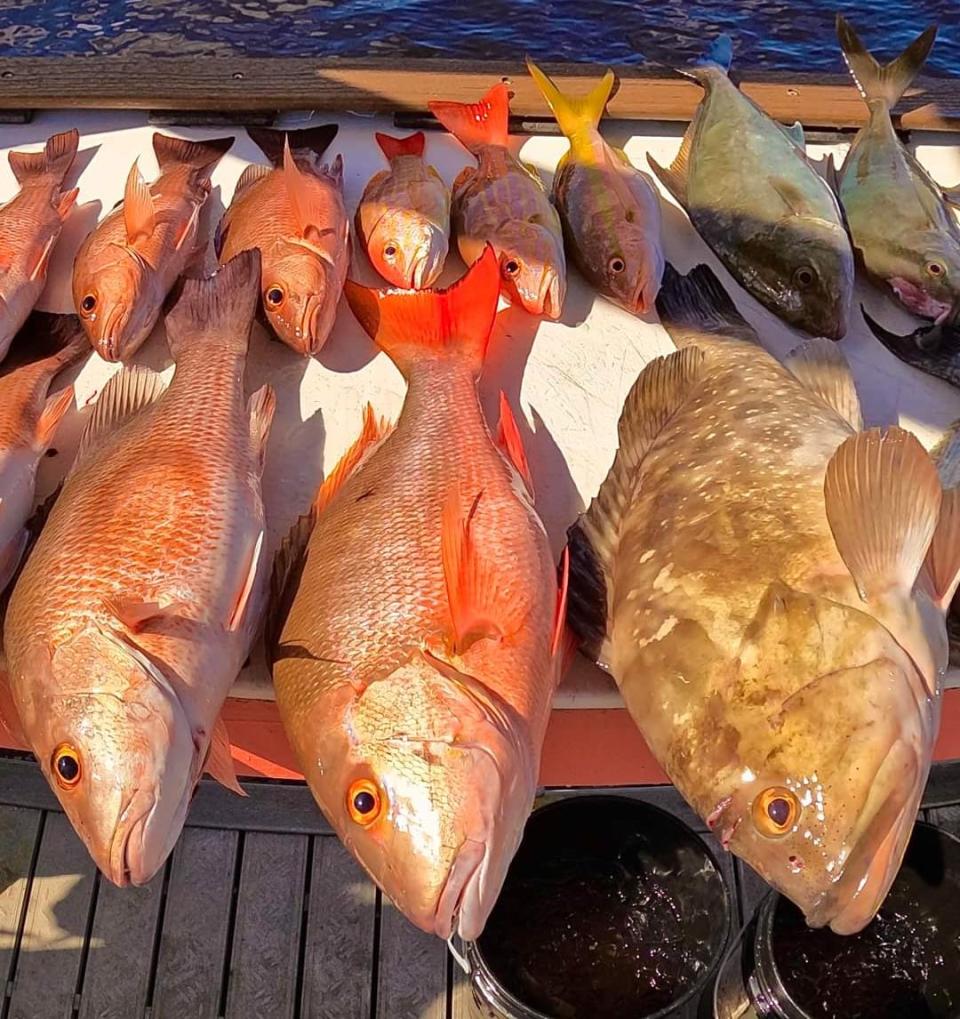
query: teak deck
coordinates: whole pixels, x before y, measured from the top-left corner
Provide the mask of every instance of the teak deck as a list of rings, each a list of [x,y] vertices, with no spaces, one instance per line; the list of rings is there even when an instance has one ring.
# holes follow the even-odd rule
[[[0,1019],[474,1019],[469,987],[441,941],[418,932],[380,895],[329,829],[303,785],[250,783],[246,801],[204,781],[192,806],[188,824],[167,867],[148,887],[119,890],[101,878],[33,763],[0,758]],[[936,765],[926,792],[924,817],[960,835],[960,765]],[[764,893],[764,884],[707,835],[738,898],[738,921],[744,922]],[[622,791],[671,810],[703,833],[703,827],[671,787],[635,787]]]
[[[162,111],[273,112],[288,110],[345,111],[370,114],[424,111],[429,98],[479,99],[498,78],[509,79],[515,96],[510,107],[518,117],[553,118],[522,63],[439,59],[369,60],[219,57],[207,59],[164,57],[8,57],[0,59],[0,110],[24,111],[55,108],[132,108]],[[807,127],[851,128],[865,124],[868,110],[848,77],[842,75],[754,72],[742,68],[741,88],[772,116],[789,124],[798,120]],[[663,121],[689,121],[703,91],[687,79],[632,67],[619,69],[619,87],[607,109],[612,118]],[[897,109],[898,126],[905,130],[960,131],[960,84],[956,80],[924,77],[911,88]],[[603,72],[603,67],[577,64],[544,64],[563,91],[585,93]]]

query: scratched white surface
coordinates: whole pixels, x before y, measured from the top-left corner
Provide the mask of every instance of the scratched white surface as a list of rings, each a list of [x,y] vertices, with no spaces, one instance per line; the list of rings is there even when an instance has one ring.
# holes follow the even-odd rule
[[[556,550],[561,549],[566,529],[598,490],[615,452],[617,418],[629,387],[648,360],[674,349],[663,329],[652,320],[640,320],[601,299],[572,272],[563,320],[543,323],[514,308],[502,309],[481,388],[484,405],[493,420],[499,391],[504,389],[517,411],[534,478],[538,506]],[[385,356],[377,352],[342,301],[335,331],[317,359],[305,361],[255,327],[248,368],[249,390],[269,381],[277,389],[278,407],[268,449],[265,490],[272,551],[297,515],[306,507],[319,481],[357,434],[363,406],[369,400],[380,414],[397,416],[405,393],[402,378]],[[140,112],[46,112],[27,125],[2,127],[3,148],[39,146],[50,134],[74,125],[80,129],[79,203],[58,245],[40,307],[54,311],[72,311],[69,284],[73,257],[85,232],[121,199],[126,175],[135,157],[148,181],[157,171],[150,140],[154,131]],[[857,312],[841,346],[855,372],[868,425],[898,421],[930,445],[960,413],[960,391],[905,366],[876,341]],[[664,232],[668,258],[683,272],[701,261],[711,264],[772,353],[782,357],[801,340],[735,285],[668,196],[664,195]],[[344,155],[346,203],[351,216],[367,179],[385,165],[373,138],[374,130],[393,131],[389,122],[346,114],[330,153]],[[73,455],[86,407],[116,368],[92,355],[76,376],[78,410],[66,419],[56,442],[60,454],[42,464],[39,496],[50,492]],[[240,129],[169,129],[170,133],[196,138],[236,133],[238,141],[216,169],[210,234],[244,167],[264,158]],[[682,135],[679,125],[644,125],[644,136],[628,134],[637,127],[612,122],[605,130],[641,168],[649,151],[663,164],[671,163]],[[580,659],[556,698],[558,707],[612,706],[620,702],[610,679]],[[917,156],[943,184],[960,182],[960,151],[949,136],[917,136]],[[427,156],[449,183],[469,160],[467,153],[446,134],[428,133]],[[880,292],[861,282],[855,299],[888,328],[908,333],[915,324]],[[567,143],[554,135],[526,139],[522,158],[540,168],[547,182]],[[258,655],[239,679],[236,695],[271,697],[269,678]],[[161,324],[136,359],[152,367],[172,370]],[[16,185],[4,154],[0,161],[0,198],[12,194]],[[355,252],[353,277],[373,284],[379,278]],[[276,126],[296,128],[333,119],[290,115]],[[457,279],[464,266],[452,255],[441,283]],[[811,155],[844,154],[846,144],[810,147]]]

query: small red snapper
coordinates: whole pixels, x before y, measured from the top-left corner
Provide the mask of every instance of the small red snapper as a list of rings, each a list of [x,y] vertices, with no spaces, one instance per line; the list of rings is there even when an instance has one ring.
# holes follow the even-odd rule
[[[836,345],[824,338],[807,341],[782,365],[765,352],[712,273],[703,265],[682,278],[668,265],[656,307],[679,351],[648,364],[627,397],[619,426],[619,451],[598,496],[571,533],[570,626],[609,668],[651,750],[684,796],[729,848],[802,909],[809,924],[844,934],[859,931],[873,918],[896,875],[915,821],[937,734],[947,645],[944,616],[960,572],[960,491],[942,492],[936,469],[917,439],[899,428],[863,431],[853,379]]]
[[[356,213],[356,230],[372,264],[389,284],[405,289],[422,289],[431,286],[441,273],[447,255],[450,225],[450,193],[437,171],[423,159],[424,133],[418,132],[402,140],[377,132],[377,142],[390,164],[390,169],[375,174],[367,184]]]
[[[199,216],[211,190],[210,174],[234,141],[233,137],[193,142],[156,133],[152,139],[161,175],[147,186],[134,162],[127,179],[123,200],[86,239],[76,255],[73,276],[74,304],[93,347],[107,361],[128,360],[146,340],[160,316],[164,300],[183,271],[202,254],[205,244],[199,235]]]
[[[664,269],[659,196],[649,176],[632,166],[624,151],[612,148],[600,134],[599,124],[616,79],[611,70],[588,95],[576,98],[562,94],[550,78],[528,58],[527,67],[570,143],[570,149],[561,159],[554,177],[553,197],[562,221],[568,248],[577,266],[598,292],[638,315],[652,310]]]
[[[164,390],[159,376],[142,368],[126,368],[111,379],[98,399],[74,465],[12,592],[3,629],[11,693],[25,736],[58,800],[101,871],[117,885],[147,883],[163,864],[179,836],[194,788],[204,768],[239,791],[219,711],[252,645],[266,595],[267,565],[262,554],[265,528],[261,489],[263,458],[275,401],[268,386],[246,398],[243,380],[248,338],[259,292],[259,255],[253,251],[239,255],[209,280],[188,279],[165,324],[176,368],[172,383]]]
[[[339,155],[330,167],[320,159],[338,131],[337,125],[324,125],[299,131],[285,132],[253,128],[248,133],[274,165],[250,165],[240,178],[233,199],[218,228],[215,244],[220,261],[227,261],[241,251],[258,248],[262,259],[261,303],[272,330],[287,346],[308,357],[322,349],[334,325],[337,307],[350,264],[350,225],[343,201],[343,161]]]
[[[63,223],[77,199],[78,189],[63,190],[64,179],[72,165],[77,151],[79,135],[74,129],[51,137],[40,152],[10,152],[8,159],[22,190],[0,208],[0,361],[4,358],[15,335],[27,318],[44,288],[51,254],[60,234]]]
[[[488,242],[493,245],[500,264],[502,292],[509,302],[520,305],[529,313],[559,319],[566,292],[566,269],[561,223],[536,170],[515,157],[508,148],[509,94],[505,83],[498,83],[477,104],[433,101],[427,104],[437,120],[476,157],[478,166],[463,169],[453,184],[452,213],[454,231],[462,258],[469,265],[478,259]]]
[[[35,312],[20,331],[7,361],[0,371],[0,593],[4,590],[14,574],[26,548],[29,536],[26,524],[32,513],[37,468],[41,457],[50,446],[59,423],[73,402],[73,386],[69,385],[48,397],[53,379],[64,369],[89,353],[89,345],[76,317]]]
[[[278,705],[289,739],[313,793],[332,826],[373,878],[414,924],[445,939],[455,932],[470,940],[480,933],[495,902],[533,802],[543,739],[563,656],[562,597],[545,532],[530,498],[528,469],[510,407],[502,399],[499,449],[482,414],[476,387],[497,308],[500,276],[497,257],[490,248],[461,281],[447,291],[372,291],[348,282],[347,297],[358,319],[409,380],[404,409],[393,429],[367,415],[361,437],[325,482],[310,513],[296,526],[279,561],[269,644]]]

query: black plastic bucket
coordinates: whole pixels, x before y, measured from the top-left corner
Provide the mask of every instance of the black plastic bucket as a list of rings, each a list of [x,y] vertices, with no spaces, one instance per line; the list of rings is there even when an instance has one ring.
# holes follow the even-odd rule
[[[827,929],[809,929],[797,907],[773,892],[763,900],[753,921],[744,929],[725,960],[715,991],[715,1019],[958,1019],[960,1015],[960,840],[936,827],[921,822],[916,825],[902,867],[876,919],[858,935],[840,936]]]
[[[533,812],[497,904],[479,940],[464,947],[479,1015],[496,1019],[649,1019],[688,1015],[706,993],[731,935],[732,903],[721,872],[707,845],[679,819],[635,798],[611,795],[584,795],[555,800]]]

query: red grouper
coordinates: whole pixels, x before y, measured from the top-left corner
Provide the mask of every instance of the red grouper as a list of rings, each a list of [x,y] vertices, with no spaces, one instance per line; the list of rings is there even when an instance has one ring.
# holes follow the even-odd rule
[[[545,729],[567,646],[561,621],[564,602],[543,524],[533,508],[527,464],[509,406],[502,397],[499,439],[495,442],[483,416],[476,389],[498,302],[499,265],[489,247],[463,279],[447,291],[373,291],[349,282],[346,293],[357,318],[409,381],[405,404],[395,427],[376,422],[369,408],[361,436],[320,488],[311,510],[296,526],[278,560],[268,638],[279,711],[300,766],[322,810],[346,845],[407,917],[426,932],[473,939],[480,933],[495,902],[533,802]]]

